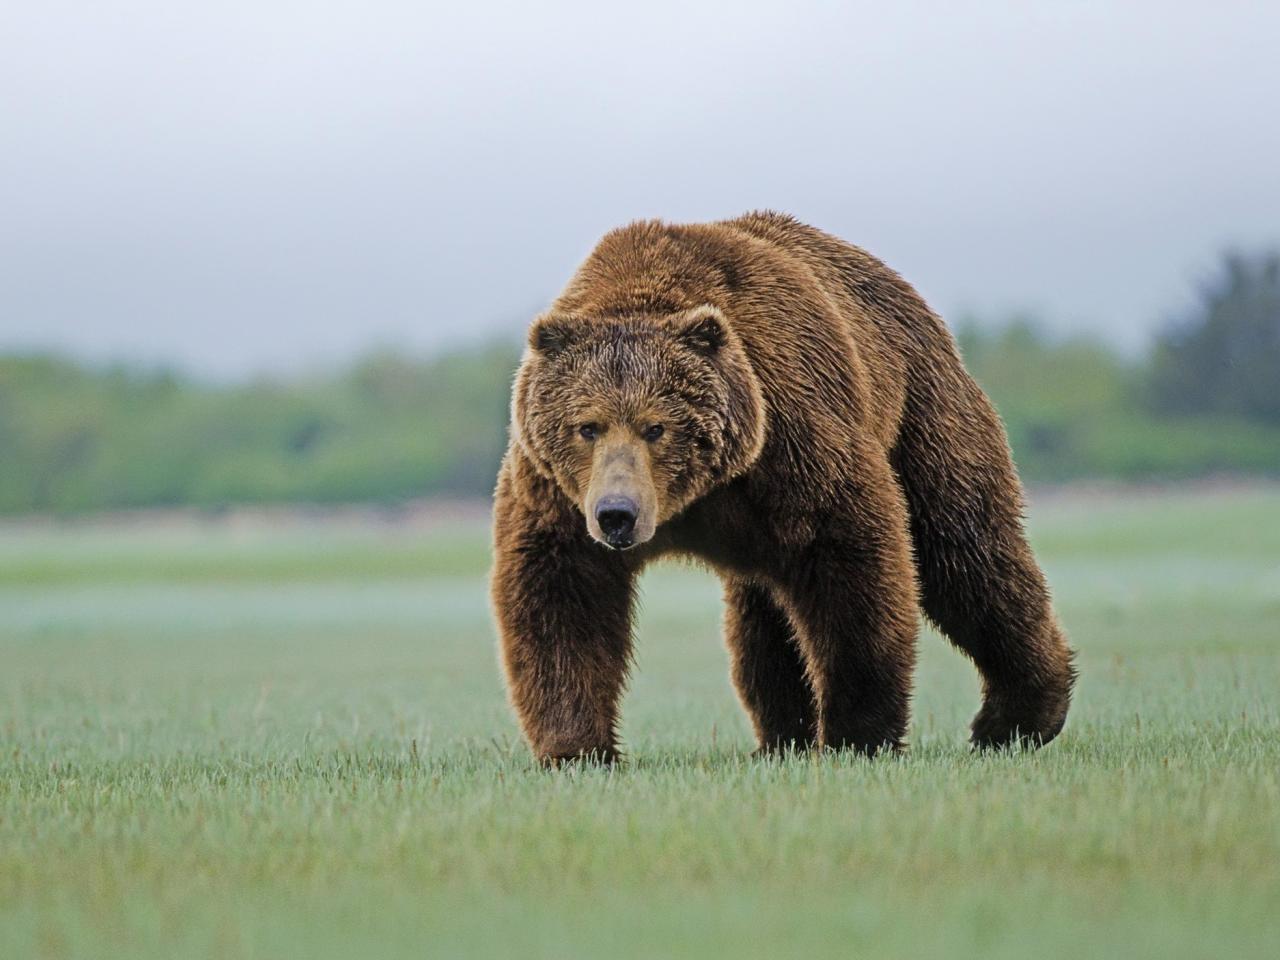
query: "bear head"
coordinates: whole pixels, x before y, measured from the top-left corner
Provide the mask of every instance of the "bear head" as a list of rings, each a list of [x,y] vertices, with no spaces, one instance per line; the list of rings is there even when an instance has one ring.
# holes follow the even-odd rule
[[[706,303],[673,310],[643,309],[595,315],[554,309],[533,322],[513,393],[512,425],[516,442],[542,475],[552,479],[582,513],[590,536],[606,545],[620,550],[647,542],[662,524],[717,487],[744,473],[757,460],[764,441],[765,415],[761,389],[744,346],[723,310]]]

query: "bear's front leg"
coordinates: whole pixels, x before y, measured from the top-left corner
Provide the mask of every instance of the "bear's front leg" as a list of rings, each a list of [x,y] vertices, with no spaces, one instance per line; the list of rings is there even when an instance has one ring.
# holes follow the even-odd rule
[[[856,750],[869,755],[899,748],[907,729],[918,628],[917,599],[905,514],[890,488],[872,486],[856,501],[837,508],[814,524],[815,537],[786,568],[779,590],[793,622],[817,705],[819,743],[825,747]]]
[[[539,513],[500,491],[495,508],[495,563],[492,581],[492,596],[500,634],[501,655],[511,701],[533,753],[548,765],[579,758],[609,762],[617,755],[617,703],[624,685],[631,640],[632,573],[620,555],[589,539],[580,515],[544,503]]]
[[[795,627],[764,584],[733,577],[726,581],[725,638],[732,657],[732,675],[735,688],[753,723],[760,752],[766,754],[807,749],[813,745],[816,732],[816,714],[813,694],[805,675],[806,667],[795,638]]]

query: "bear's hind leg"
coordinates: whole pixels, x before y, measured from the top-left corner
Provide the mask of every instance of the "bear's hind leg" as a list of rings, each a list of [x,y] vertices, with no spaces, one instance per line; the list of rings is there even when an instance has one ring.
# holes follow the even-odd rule
[[[1053,739],[1063,727],[1075,678],[1072,653],[1054,615],[1046,582],[1027,542],[1022,528],[1022,494],[1001,424],[979,388],[963,372],[954,388],[941,391],[928,416],[908,410],[893,460],[907,497],[923,610],[942,632],[974,661],[983,679],[984,702],[972,725],[972,741],[979,746],[1003,746],[1017,741],[1037,746]]]
[[[725,590],[726,611],[725,634],[732,660],[732,677],[741,701],[751,717],[760,750],[764,752],[780,752],[790,749],[806,749],[813,744],[816,734],[816,707],[791,622],[765,586],[747,580],[727,579]]]

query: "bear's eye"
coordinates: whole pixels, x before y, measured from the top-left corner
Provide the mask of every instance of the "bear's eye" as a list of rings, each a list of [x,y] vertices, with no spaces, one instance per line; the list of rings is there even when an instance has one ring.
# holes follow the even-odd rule
[[[663,424],[654,424],[643,430],[642,438],[648,442],[654,442],[663,436],[665,430]]]
[[[586,440],[591,441],[595,440],[598,434],[598,425],[594,423],[588,423],[580,426],[578,431],[581,437]]]

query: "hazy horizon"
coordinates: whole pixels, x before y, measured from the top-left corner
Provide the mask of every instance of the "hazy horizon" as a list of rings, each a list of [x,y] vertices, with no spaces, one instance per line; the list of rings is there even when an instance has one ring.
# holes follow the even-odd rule
[[[1280,87],[1280,8],[1258,4],[985,4],[646,6],[644,14],[577,3],[550,8],[485,4],[441,11],[400,4],[252,4],[237,0],[214,9],[143,3],[98,7],[56,3],[10,9],[0,20],[0,109],[5,119],[0,165],[0,349],[59,349],[87,359],[169,364],[212,377],[317,369],[381,346],[423,352],[481,337],[516,336],[606,229],[633,219],[709,220],[764,207],[784,210],[871,250],[899,271],[950,321],[1034,313],[1056,331],[1094,333],[1130,349],[1190,302],[1194,286],[1227,247],[1250,249],[1280,244],[1280,131],[1266,112]]]

